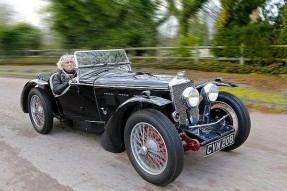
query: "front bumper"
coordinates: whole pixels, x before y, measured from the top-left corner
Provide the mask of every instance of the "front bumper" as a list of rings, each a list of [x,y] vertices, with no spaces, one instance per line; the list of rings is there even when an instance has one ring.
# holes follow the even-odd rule
[[[213,123],[205,124],[200,125],[190,126],[186,129],[184,129],[184,131],[188,137],[195,139],[196,139],[200,142],[200,146],[203,146],[218,140],[229,135],[233,133],[235,133],[235,129],[231,126],[229,126],[226,124],[224,119],[229,116],[227,114],[217,121]]]

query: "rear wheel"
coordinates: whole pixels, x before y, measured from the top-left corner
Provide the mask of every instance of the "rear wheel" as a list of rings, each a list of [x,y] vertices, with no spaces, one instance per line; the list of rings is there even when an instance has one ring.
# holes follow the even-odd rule
[[[165,115],[156,110],[148,109],[138,111],[131,116],[126,123],[124,135],[126,150],[130,160],[133,166],[140,176],[147,181],[157,185],[165,185],[171,182],[178,177],[182,170],[184,161],[183,148],[179,135],[175,127]]]
[[[49,97],[47,96],[43,90],[35,88],[34,88],[29,92],[28,99],[28,108],[30,119],[34,127],[37,132],[42,134],[46,134],[50,132],[53,126],[53,115],[52,104]]]
[[[225,92],[220,92],[217,100],[212,104],[210,113],[212,118],[216,119],[220,119],[222,117],[228,114],[229,115],[225,120],[228,126],[233,127],[235,130],[235,137],[234,144],[230,146],[223,149],[223,151],[229,151],[237,148],[243,144],[246,140],[248,137],[250,132],[251,124],[249,113],[247,109],[243,103],[235,96],[229,93]]]

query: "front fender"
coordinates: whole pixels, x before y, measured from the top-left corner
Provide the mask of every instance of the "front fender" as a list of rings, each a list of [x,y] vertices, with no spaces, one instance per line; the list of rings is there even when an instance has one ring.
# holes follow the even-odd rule
[[[120,105],[116,111],[117,112],[123,108],[128,106],[129,105],[136,103],[147,103],[155,105],[161,107],[170,103],[171,103],[171,101],[160,97],[152,96],[137,96],[133,97],[129,99]]]
[[[123,134],[126,121],[133,112],[136,111],[135,108],[141,109],[150,108],[161,108],[171,103],[171,101],[160,97],[150,96],[151,97],[136,96],[126,101],[117,108],[117,109],[112,115],[105,128],[106,129],[101,139],[101,144],[104,149],[111,152],[116,153],[122,152],[125,150]]]
[[[228,82],[225,82],[221,79],[223,78],[216,78],[215,80],[201,83],[195,86],[195,88],[199,90],[200,91],[203,87],[209,83],[212,83],[218,86],[222,86],[233,87],[238,87],[238,86],[232,83]]]
[[[44,87],[48,85],[48,83],[47,82],[42,80],[36,79],[32,80],[31,80],[26,83],[23,88],[21,93],[20,100],[20,104],[21,108],[24,113],[28,113],[28,97],[29,93],[32,88],[37,87],[44,89],[46,88]]]

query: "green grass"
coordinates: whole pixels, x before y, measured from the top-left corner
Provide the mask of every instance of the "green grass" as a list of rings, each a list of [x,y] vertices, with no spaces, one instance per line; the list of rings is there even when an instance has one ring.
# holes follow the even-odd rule
[[[12,58],[0,58],[0,64],[3,65],[12,65],[10,64],[16,65],[20,65],[18,66],[25,65],[51,65],[55,64],[58,60],[60,58],[50,57],[14,57]]]
[[[6,71],[1,71],[0,69],[0,76],[13,77],[18,78],[16,77],[32,78],[36,78],[39,73],[45,74],[52,73],[48,71],[40,71],[42,72],[36,71],[25,72],[21,71],[13,71],[13,70],[8,72]]]
[[[225,91],[233,94],[240,98],[245,104],[249,109],[251,111],[264,111],[274,113],[287,113],[287,98],[282,95],[283,94],[270,93],[259,91],[241,88],[240,88],[219,87],[220,91]]]
[[[240,88],[236,88],[220,87],[220,90],[229,92],[241,98],[246,99],[251,99],[264,102],[282,103],[287,104],[287,100],[283,95],[274,93],[270,93],[259,91],[247,89]]]

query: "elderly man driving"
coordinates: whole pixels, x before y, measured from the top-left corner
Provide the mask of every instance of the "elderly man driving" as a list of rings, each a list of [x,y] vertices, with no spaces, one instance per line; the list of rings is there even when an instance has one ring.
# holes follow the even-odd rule
[[[64,94],[68,89],[69,86],[73,80],[76,76],[77,75],[75,70],[74,57],[73,55],[65,55],[61,57],[57,64],[59,71],[52,76],[51,79],[51,86],[53,93],[57,96]]]

